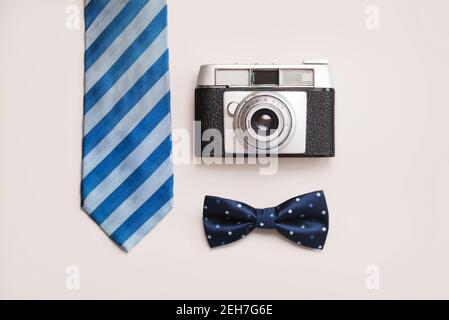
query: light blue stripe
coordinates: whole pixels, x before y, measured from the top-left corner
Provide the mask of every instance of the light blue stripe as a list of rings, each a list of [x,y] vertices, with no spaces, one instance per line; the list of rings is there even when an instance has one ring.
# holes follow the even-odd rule
[[[148,26],[122,55],[90,90],[85,94],[85,112],[88,112],[105,93],[111,89],[111,88],[116,82],[131,66],[150,45],[165,28],[166,26],[167,15],[166,6]]]
[[[150,198],[135,212],[111,235],[111,239],[113,239],[118,245],[122,246],[134,233],[138,231],[140,227],[144,224],[166,203],[173,198],[173,176],[171,176],[151,198]]]
[[[92,64],[96,61],[115,39],[128,25],[145,5],[148,3],[148,0],[134,0],[129,2],[123,9],[106,28],[100,35],[92,44],[86,51],[85,56],[85,70],[88,70]]]
[[[84,137],[83,150],[83,155],[85,158],[94,147],[101,141],[138,102],[146,93],[168,70],[168,51],[166,51],[159,59],[136,83],[100,122]]]
[[[99,36],[115,17],[124,7],[127,3],[123,1],[110,1],[108,4],[96,18],[85,32],[85,48],[89,48],[95,39]]]
[[[135,149],[169,112],[169,108],[170,98],[168,93],[147,115],[135,129],[126,137],[122,141],[94,170],[83,179],[82,197],[83,201],[96,187],[103,180]]]
[[[121,141],[123,137],[127,136],[146,115],[169,91],[169,73],[167,72],[145,95],[120,121],[108,134],[83,160],[83,178],[89,174]]]
[[[84,206],[89,212],[93,212],[113,191],[141,165],[148,156],[151,153],[169,136],[171,131],[170,120],[170,114],[167,114],[164,118],[139,145],[136,149],[131,152],[101,183],[97,185],[95,189],[84,199]]]
[[[173,199],[171,199],[163,206],[149,219],[130,237],[126,241],[122,246],[123,249],[128,252],[134,248],[134,246],[138,244],[157,224],[170,212],[173,207]]]
[[[92,0],[86,5],[85,10],[85,29],[87,30],[88,28],[109,2],[109,0]]]
[[[100,224],[114,211],[145,182],[158,167],[170,156],[171,148],[171,144],[170,137],[167,137],[159,146],[142,164],[139,168],[138,168],[113,192],[106,199],[91,215],[92,218],[99,224]]]
[[[124,52],[136,39],[145,29],[154,18],[164,7],[165,1],[157,0],[152,0],[142,9],[136,17],[116,39],[87,71],[85,75],[85,92],[88,92],[97,81],[102,77]],[[86,44],[87,40],[88,34],[86,34]]]
[[[173,172],[171,158],[167,157],[166,159],[148,179],[128,198],[119,205],[101,224],[101,226],[106,233],[111,234],[123,223],[128,219],[130,215],[143,205],[145,201],[153,195],[167,179],[171,176]]]
[[[84,136],[86,136],[92,129],[123,97],[149,69],[163,54],[167,49],[167,33],[165,29],[148,49],[139,58],[133,65],[115,84],[112,90],[109,90],[84,116],[84,120],[83,124],[84,128]]]

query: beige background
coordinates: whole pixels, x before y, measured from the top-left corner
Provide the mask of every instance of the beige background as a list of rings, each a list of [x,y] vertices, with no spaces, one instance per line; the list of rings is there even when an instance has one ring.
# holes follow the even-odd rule
[[[0,0],[0,298],[321,298],[449,298],[448,210],[447,205],[449,147],[447,142],[449,50],[448,37],[449,1],[372,0],[318,1],[282,0],[169,0],[173,126],[192,130],[193,94],[198,67],[204,63],[298,63],[305,57],[325,57],[330,60],[337,92],[337,157],[333,159],[283,159],[275,176],[260,176],[256,165],[223,166],[179,165],[175,168],[175,209],[129,255],[121,252],[80,209],[79,183],[80,175],[83,80],[83,31],[66,29],[66,6],[71,5],[83,6],[81,0]],[[321,252],[298,248],[278,236],[257,232],[236,244],[214,250],[208,249],[201,223],[202,200],[206,193],[239,199],[260,207],[275,205],[289,197],[321,188],[326,191],[331,213],[331,226],[325,250]],[[70,265],[80,266],[80,290],[66,289],[66,268]],[[366,25],[368,5],[377,5],[380,10],[380,30],[370,30]],[[372,264],[380,269],[380,290],[370,290],[366,287],[367,269]]]

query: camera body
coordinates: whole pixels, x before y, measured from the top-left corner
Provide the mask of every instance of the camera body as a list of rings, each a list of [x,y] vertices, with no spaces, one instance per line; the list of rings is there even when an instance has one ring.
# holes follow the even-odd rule
[[[258,156],[299,157],[335,157],[334,117],[335,91],[332,84],[327,60],[306,60],[300,65],[204,65],[200,69],[195,96],[195,152],[197,156],[208,157]]]

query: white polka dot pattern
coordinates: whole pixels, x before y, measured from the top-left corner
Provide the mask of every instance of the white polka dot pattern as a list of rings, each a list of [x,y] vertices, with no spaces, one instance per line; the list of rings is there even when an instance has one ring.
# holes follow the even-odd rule
[[[208,242],[211,247],[216,247],[225,245],[244,238],[255,228],[271,229],[275,229],[283,236],[299,245],[310,247],[316,249],[323,249],[328,231],[328,210],[327,205],[323,191],[318,191],[292,198],[275,207],[261,209],[257,209],[244,203],[228,199],[211,196],[206,196],[204,201],[203,210],[203,220]]]

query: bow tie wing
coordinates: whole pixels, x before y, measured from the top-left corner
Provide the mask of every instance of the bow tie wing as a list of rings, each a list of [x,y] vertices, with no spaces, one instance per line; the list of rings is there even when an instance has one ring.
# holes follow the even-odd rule
[[[289,200],[276,207],[278,214],[275,223],[275,229],[289,240],[301,245],[317,249],[323,249],[327,235],[329,225],[327,205],[323,191],[316,191]]]
[[[243,238],[255,228],[256,218],[256,209],[244,203],[228,199],[211,196],[206,196],[204,200],[203,211],[204,228],[208,242],[211,247],[216,247],[234,242]]]

